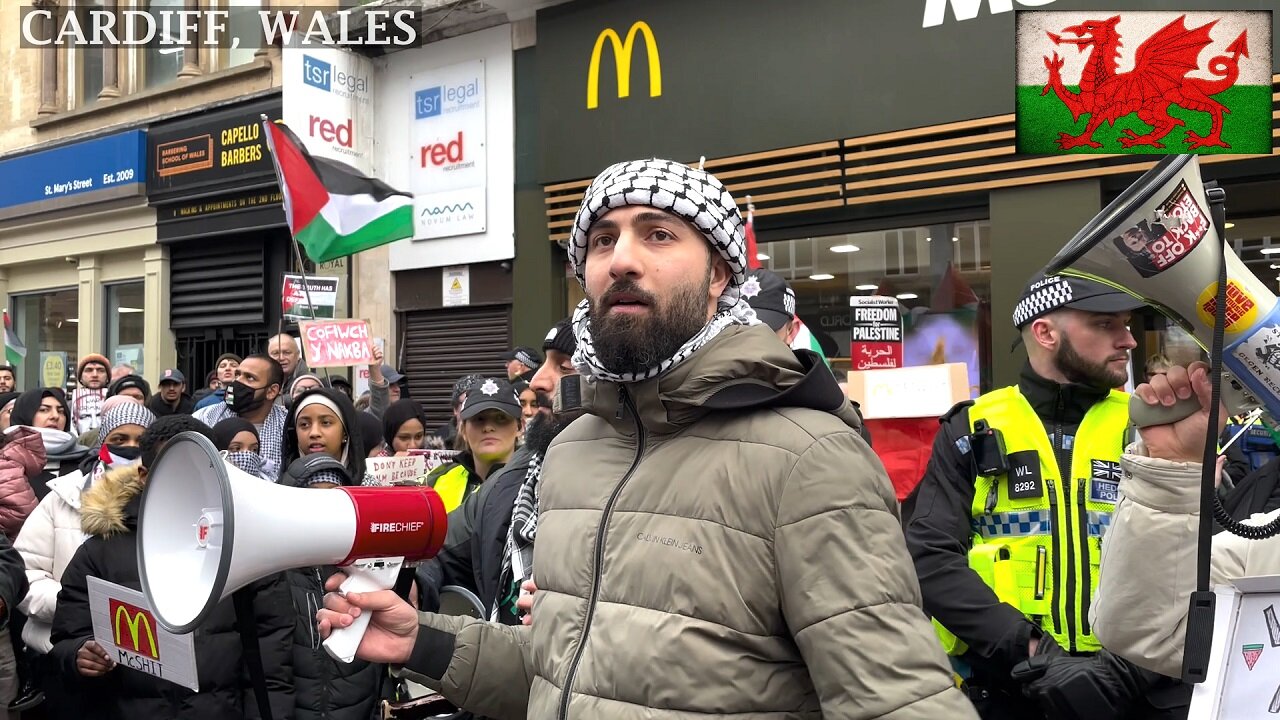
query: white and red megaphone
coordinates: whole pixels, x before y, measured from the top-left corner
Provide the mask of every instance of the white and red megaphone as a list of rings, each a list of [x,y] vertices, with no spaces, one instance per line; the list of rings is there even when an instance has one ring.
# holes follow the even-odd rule
[[[1089,278],[1117,288],[1153,306],[1190,333],[1206,352],[1212,347],[1215,319],[1224,320],[1223,399],[1232,414],[1262,406],[1272,417],[1280,421],[1280,306],[1275,295],[1245,266],[1219,235],[1195,155],[1170,155],[1162,159],[1086,225],[1050,262],[1045,271]],[[1131,415],[1138,426],[1175,421],[1200,407],[1194,397],[1168,410],[1131,401]],[[1218,308],[1218,278],[1226,270],[1226,303]]]
[[[328,489],[286,488],[250,475],[224,461],[214,446],[202,435],[186,431],[169,440],[150,469],[141,501],[138,528],[138,558],[141,587],[159,623],[170,633],[190,633],[204,621],[220,601],[251,582],[289,568],[329,564],[342,565],[348,576],[342,591],[367,591],[391,588],[403,564],[434,557],[444,543],[447,524],[445,505],[433,489],[424,487],[347,487]],[[365,612],[348,628],[336,629],[323,644],[330,655],[344,662],[351,662],[370,618]]]

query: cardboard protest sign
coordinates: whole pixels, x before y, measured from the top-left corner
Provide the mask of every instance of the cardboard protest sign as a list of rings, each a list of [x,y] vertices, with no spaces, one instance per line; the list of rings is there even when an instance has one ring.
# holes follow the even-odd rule
[[[282,312],[285,320],[306,320],[312,317],[328,319],[335,317],[336,312],[339,277],[307,277],[305,285],[302,274],[284,274],[282,285]]]
[[[426,472],[430,472],[437,468],[454,460],[460,451],[450,450],[426,449],[412,449],[408,451],[411,455],[424,457],[426,464]]]
[[[375,457],[366,459],[366,473],[374,479],[369,484],[383,486],[413,482],[426,475],[428,471],[426,467],[426,458],[422,456],[407,455],[390,457]]]
[[[199,688],[193,640],[194,634],[178,635],[167,632],[160,626],[142,593],[95,577],[88,577],[87,581],[94,638],[121,667],[138,671],[191,689],[198,692]]]
[[[373,362],[372,344],[368,323],[363,320],[331,320],[327,321],[303,321],[299,325],[305,359],[310,368],[368,365]]]
[[[1280,713],[1280,651],[1280,626],[1275,607],[1280,601],[1280,576],[1239,577],[1228,584],[1215,587],[1216,599],[1213,644],[1205,682],[1195,685],[1189,717],[1210,720],[1250,720]]]
[[[455,451],[428,449],[409,450],[407,456],[379,457],[366,459],[366,471],[373,479],[371,484],[380,486],[402,484],[419,480],[438,467],[452,461],[459,453]]]

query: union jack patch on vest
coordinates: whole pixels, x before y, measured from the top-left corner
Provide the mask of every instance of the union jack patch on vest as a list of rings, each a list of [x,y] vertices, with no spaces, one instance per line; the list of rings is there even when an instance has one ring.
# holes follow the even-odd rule
[[[1121,465],[1117,462],[1098,460],[1091,460],[1092,476],[1095,479],[1118,482],[1122,476]]]

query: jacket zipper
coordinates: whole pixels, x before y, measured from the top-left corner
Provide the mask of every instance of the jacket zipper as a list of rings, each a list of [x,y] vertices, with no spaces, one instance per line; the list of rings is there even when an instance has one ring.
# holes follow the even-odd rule
[[[1053,452],[1058,465],[1064,496],[1064,504],[1063,511],[1068,521],[1061,523],[1066,529],[1065,549],[1069,551],[1074,544],[1073,531],[1071,520],[1071,503],[1070,490],[1072,485],[1070,457],[1063,458],[1063,439],[1062,418],[1063,406],[1060,388],[1055,406],[1054,421]],[[1069,601],[1074,607],[1076,595],[1076,560],[1068,554],[1061,559],[1061,565],[1066,565],[1066,595],[1055,596],[1054,601],[1055,608]],[[1076,620],[1073,608],[1063,608],[1066,616],[1069,645],[1068,650],[1075,652]],[[1053,521],[1056,525],[1059,519],[1056,512]]]
[[[630,412],[634,420],[637,433],[637,445],[635,455],[629,467],[612,492],[606,503],[596,535],[596,542],[593,560],[593,578],[588,600],[588,606],[581,636],[570,665],[563,687],[558,716],[561,720],[567,720],[570,698],[578,666],[584,653],[595,612],[601,579],[604,546],[607,524],[614,506],[623,488],[636,469],[644,452],[646,439],[645,430],[631,401],[622,386],[619,386],[619,404],[618,417],[621,418],[623,406]]]
[[[1081,478],[1078,482],[1078,495],[1077,499],[1078,519],[1078,528],[1080,535],[1080,554],[1079,559],[1082,577],[1080,613],[1081,635],[1089,635],[1091,631],[1088,618],[1091,599],[1091,574],[1087,515],[1085,479]]]
[[[1060,552],[1060,524],[1057,519],[1057,494],[1055,484],[1052,480],[1048,480],[1047,484],[1049,496],[1051,529],[1053,577],[1051,605],[1052,620],[1055,634],[1061,634],[1061,626],[1059,602],[1061,595],[1060,583],[1062,574],[1059,562],[1062,556]]]

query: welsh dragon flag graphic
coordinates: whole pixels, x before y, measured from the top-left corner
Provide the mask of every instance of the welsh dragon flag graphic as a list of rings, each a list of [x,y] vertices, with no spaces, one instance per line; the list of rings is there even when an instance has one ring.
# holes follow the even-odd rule
[[[414,233],[413,195],[396,190],[375,178],[370,178],[351,166],[329,159],[311,157],[303,143],[282,123],[272,123],[264,117],[262,121],[281,185],[287,222],[294,237],[314,263],[325,262],[398,240],[412,237]]]
[[[10,318],[7,311],[3,311],[3,323],[5,354],[5,360],[6,364],[17,367],[25,357],[27,353],[27,348],[12,329]]]
[[[1095,153],[1216,154],[1270,154],[1272,145],[1271,126],[1272,27],[1270,11],[1170,12],[1162,11],[1018,11],[1016,23],[1016,135],[1019,154]]]

